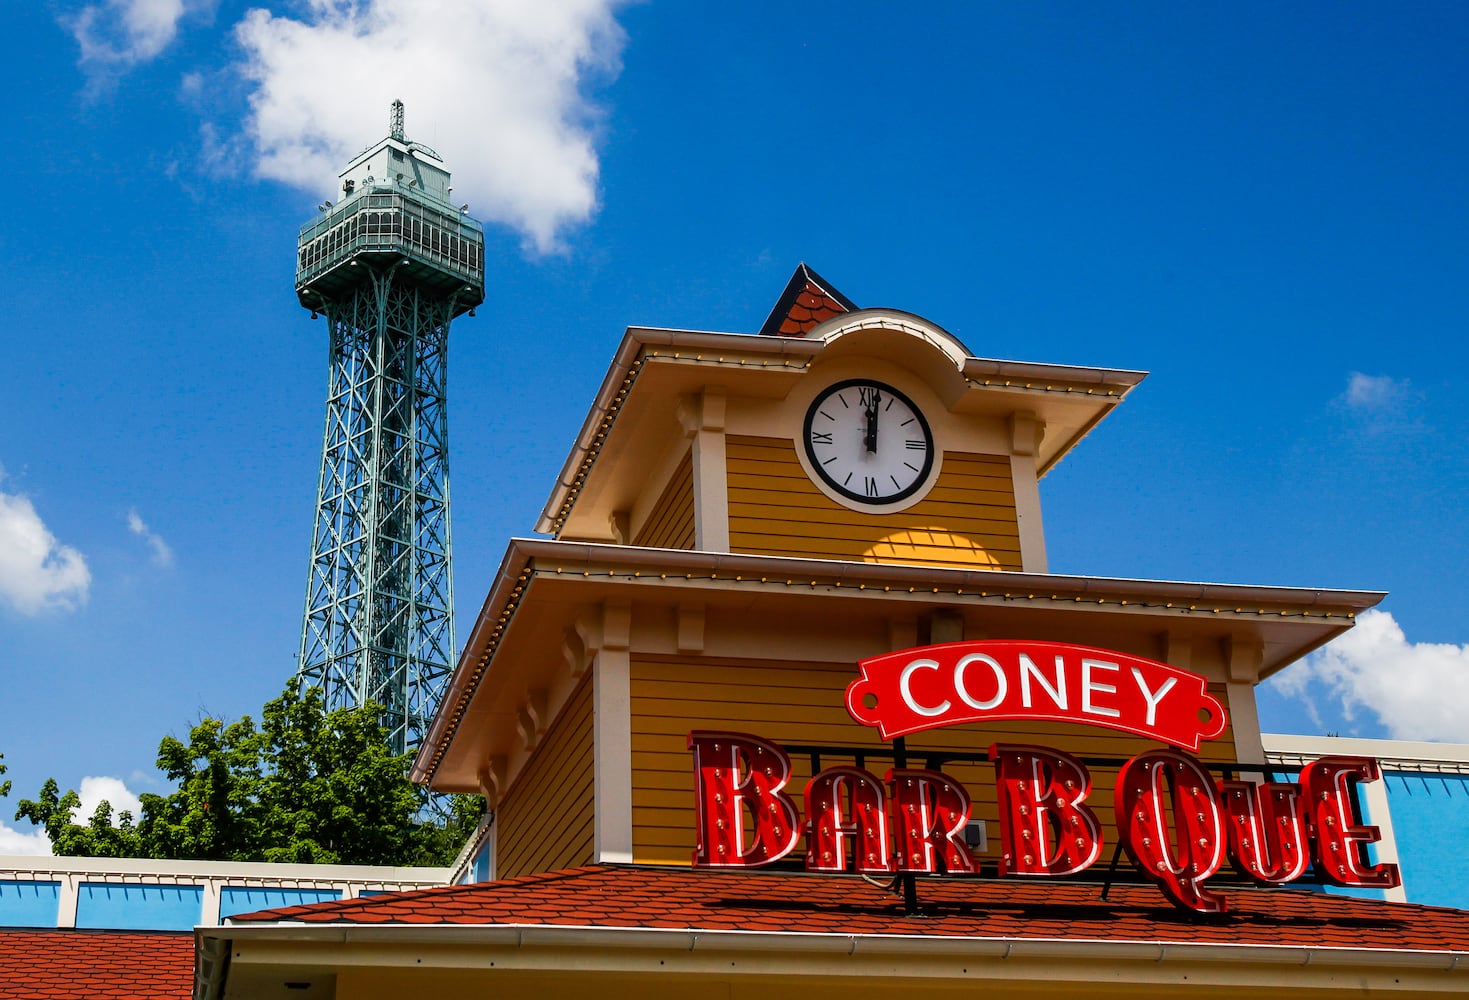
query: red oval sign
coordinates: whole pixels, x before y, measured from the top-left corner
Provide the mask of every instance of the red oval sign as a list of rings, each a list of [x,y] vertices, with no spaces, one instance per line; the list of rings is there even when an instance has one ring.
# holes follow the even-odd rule
[[[940,644],[897,651],[859,661],[861,675],[846,691],[846,709],[856,722],[876,727],[886,740],[942,726],[993,720],[1065,721],[1128,732],[1196,752],[1201,740],[1221,736],[1228,720],[1223,705],[1209,691],[1204,677],[1171,665],[1115,651],[1061,643],[1006,640],[987,640]]]

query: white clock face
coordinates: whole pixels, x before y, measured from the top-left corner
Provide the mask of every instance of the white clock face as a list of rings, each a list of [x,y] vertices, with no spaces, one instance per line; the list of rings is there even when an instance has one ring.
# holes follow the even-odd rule
[[[926,481],[934,460],[933,436],[924,417],[911,400],[887,384],[867,379],[855,379],[836,383],[818,395],[807,411],[803,430],[805,451],[812,468],[835,492],[851,500],[872,505],[891,504],[913,495]]]

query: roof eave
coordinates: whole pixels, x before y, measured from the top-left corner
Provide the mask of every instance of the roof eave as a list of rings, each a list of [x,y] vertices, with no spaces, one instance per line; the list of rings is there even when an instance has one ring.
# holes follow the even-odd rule
[[[634,368],[644,347],[662,347],[700,351],[725,351],[808,358],[820,353],[823,343],[794,338],[723,332],[699,331],[634,326],[628,327],[537,522],[535,531],[552,535],[557,529],[558,515],[571,495],[579,489],[584,465],[600,448],[600,442],[618,411],[634,376]]]
[[[486,966],[489,950],[514,951],[518,968],[562,969],[569,949],[575,948],[580,972],[711,973],[760,976],[796,973],[834,977],[869,976],[965,981],[1028,978],[1032,967],[1044,967],[1055,981],[1089,982],[1103,964],[1112,970],[1113,982],[1231,986],[1259,982],[1260,969],[1270,969],[1274,978],[1295,987],[1339,985],[1340,976],[1350,971],[1358,989],[1390,991],[1463,991],[1469,971],[1469,951],[1112,940],[888,934],[850,934],[559,925],[524,923],[468,925],[420,924],[313,924],[287,922],[202,928],[198,932],[200,954],[228,954],[253,943],[331,947],[329,961],[337,968],[360,963],[382,967],[383,945],[433,945],[444,950],[445,964],[459,965],[451,953],[466,948],[477,951],[476,965]],[[203,1000],[221,996],[229,984],[201,961],[195,996]],[[433,967],[429,952],[419,949],[415,970]],[[741,956],[760,955],[758,963],[739,960]]]

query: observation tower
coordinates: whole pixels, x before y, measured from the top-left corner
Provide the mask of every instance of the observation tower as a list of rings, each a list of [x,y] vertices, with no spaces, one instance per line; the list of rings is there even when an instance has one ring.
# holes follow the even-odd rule
[[[340,172],[340,200],[319,205],[319,215],[299,230],[296,290],[302,306],[327,319],[330,340],[325,429],[297,676],[323,689],[327,709],[374,702],[384,707],[383,723],[396,753],[419,746],[454,664],[446,366],[450,321],[484,301],[483,227],[452,201],[450,174],[436,152],[405,137],[403,102],[392,103],[390,135],[361,152]]]

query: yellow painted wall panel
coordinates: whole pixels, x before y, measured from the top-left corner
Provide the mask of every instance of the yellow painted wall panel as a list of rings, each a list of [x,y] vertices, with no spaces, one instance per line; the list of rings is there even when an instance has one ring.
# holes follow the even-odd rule
[[[692,460],[692,451],[682,460],[671,477],[661,496],[634,539],[634,545],[662,548],[693,549],[695,540],[695,517]]]
[[[696,728],[750,733],[783,745],[822,744],[875,751],[892,749],[873,729],[851,721],[844,708],[844,688],[856,677],[855,667],[746,661],[641,657],[632,662],[632,719],[634,859],[643,863],[689,864],[694,845],[694,781],[686,734]],[[984,753],[992,743],[1027,743],[1056,748],[1088,758],[1120,761],[1160,745],[1139,737],[1075,724],[998,722],[941,729],[908,737],[909,766],[928,766],[927,755],[954,751]],[[942,769],[966,785],[975,803],[974,815],[987,821],[991,850],[985,861],[996,861],[998,832],[993,763],[987,762],[942,762]],[[1107,845],[1117,843],[1111,820],[1116,764],[1091,764],[1094,788],[1088,802],[1101,820]],[[1204,744],[1198,756],[1209,763],[1235,761],[1233,730],[1227,730],[1220,739]],[[793,755],[794,774],[789,790],[798,799],[811,772],[809,755]],[[871,756],[862,765],[880,776],[893,763],[889,756]],[[854,762],[851,755],[824,754],[821,766]],[[1224,686],[1216,684],[1210,690],[1224,701]]]
[[[594,774],[591,682],[588,676],[573,693],[497,809],[497,876],[511,877],[590,863],[594,855]]]
[[[889,562],[1021,570],[1019,535],[1009,457],[945,453],[938,479],[925,498],[902,512],[885,514],[852,510],[827,498],[806,476],[790,440],[730,435],[726,440],[731,550],[870,562]]]

